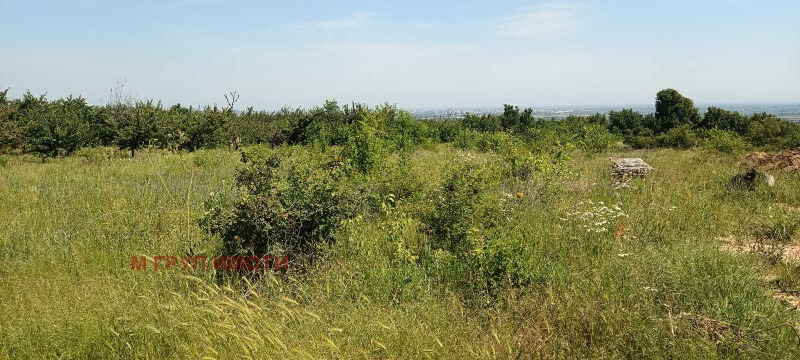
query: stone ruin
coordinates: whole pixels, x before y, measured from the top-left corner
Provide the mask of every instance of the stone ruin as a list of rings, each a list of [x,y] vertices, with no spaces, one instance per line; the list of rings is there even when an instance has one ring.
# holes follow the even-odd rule
[[[644,177],[654,169],[640,158],[623,158],[614,160],[612,157],[612,175],[616,181],[625,181],[632,178]]]

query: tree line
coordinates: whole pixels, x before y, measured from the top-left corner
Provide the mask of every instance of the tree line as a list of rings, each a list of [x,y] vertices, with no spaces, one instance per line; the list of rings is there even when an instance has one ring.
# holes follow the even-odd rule
[[[461,147],[491,150],[502,137],[509,135],[523,139],[535,147],[572,144],[591,152],[601,152],[620,144],[635,148],[674,147],[685,148],[706,144],[723,151],[731,151],[748,147],[784,148],[800,146],[800,127],[765,112],[749,116],[711,106],[702,116],[691,100],[672,88],[657,92],[654,114],[644,114],[628,109],[587,116],[571,116],[561,120],[535,118],[532,110],[506,104],[502,114],[469,114],[459,120],[420,120],[403,110],[388,104],[372,107],[357,103],[341,105],[334,101],[309,109],[282,109],[278,111],[233,110],[239,95],[232,93],[225,95],[227,106],[186,107],[179,104],[168,106],[151,100],[137,101],[113,92],[109,104],[90,106],[84,98],[71,96],[54,100],[27,92],[20,98],[10,99],[7,90],[0,91],[0,153],[35,153],[44,158],[68,156],[83,147],[114,146],[130,152],[132,157],[141,148],[159,148],[177,151],[193,151],[197,149],[258,144],[317,144],[323,146],[346,145],[357,134],[371,134],[387,141],[400,150],[424,144],[452,142]]]

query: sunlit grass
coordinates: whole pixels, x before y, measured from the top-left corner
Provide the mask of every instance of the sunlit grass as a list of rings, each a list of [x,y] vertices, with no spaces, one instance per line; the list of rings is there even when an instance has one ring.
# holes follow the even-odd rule
[[[134,160],[109,150],[105,153],[42,162],[9,156],[0,176],[0,356],[11,358],[426,358],[572,358],[576,357],[681,358],[735,357],[756,358],[790,358],[799,355],[794,327],[799,315],[771,296],[761,277],[768,265],[751,256],[720,251],[721,236],[749,237],[774,214],[774,203],[800,208],[800,175],[776,172],[777,187],[733,194],[725,190],[728,179],[738,171],[738,156],[668,150],[577,156],[572,164],[575,174],[547,204],[527,198],[491,236],[524,244],[524,257],[530,261],[533,281],[524,287],[508,289],[490,306],[466,304],[456,290],[437,277],[466,275],[426,273],[420,264],[397,262],[385,231],[395,218],[379,215],[354,222],[348,234],[327,250],[323,258],[305,271],[273,276],[251,285],[215,277],[212,271],[130,271],[130,255],[218,254],[221,245],[196,224],[207,194],[225,189],[237,165],[239,153],[220,150],[183,154],[140,152]],[[412,154],[411,176],[430,189],[442,179],[448,168],[464,161],[493,162],[495,155],[473,154],[444,145]],[[629,189],[614,190],[609,174],[609,157],[640,156],[656,169],[647,179],[632,182]],[[586,232],[572,214],[586,201],[618,204],[625,217],[616,217],[605,232]],[[790,284],[800,283],[793,267],[782,263],[774,269]],[[425,199],[412,198],[397,208],[413,216]],[[402,233],[406,244],[424,244],[425,239],[413,228]]]

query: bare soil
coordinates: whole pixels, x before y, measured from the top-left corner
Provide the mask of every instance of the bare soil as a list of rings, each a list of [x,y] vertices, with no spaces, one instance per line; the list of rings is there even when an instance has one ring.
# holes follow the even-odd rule
[[[754,152],[745,157],[743,164],[744,165],[751,168],[757,168],[767,170],[775,169],[780,170],[795,170],[800,169],[800,148],[784,150],[776,154],[770,154],[763,152]]]

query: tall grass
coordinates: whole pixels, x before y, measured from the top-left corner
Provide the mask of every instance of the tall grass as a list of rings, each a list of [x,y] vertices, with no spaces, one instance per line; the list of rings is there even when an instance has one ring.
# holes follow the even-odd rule
[[[271,275],[254,283],[217,276],[211,271],[130,271],[130,255],[218,255],[221,243],[198,227],[204,198],[228,189],[240,154],[221,150],[181,154],[143,152],[133,159],[111,152],[47,161],[9,156],[0,170],[0,327],[0,356],[8,358],[551,358],[599,357],[608,358],[795,358],[800,356],[795,330],[799,315],[771,296],[758,271],[764,266],[756,259],[720,251],[720,236],[751,237],[770,217],[774,203],[800,207],[800,175],[778,172],[776,187],[752,192],[729,192],[725,184],[738,170],[736,156],[692,151],[660,150],[577,156],[570,164],[573,172],[545,202],[525,195],[496,226],[478,235],[513,249],[514,259],[525,271],[525,283],[511,282],[488,303],[467,302],[461,285],[469,275],[432,258],[410,258],[422,254],[430,243],[417,215],[426,210],[426,194],[445,180],[451,170],[466,162],[488,164],[498,161],[496,155],[459,150],[445,145],[411,154],[408,171],[391,181],[413,181],[410,192],[389,211],[348,221],[319,260],[303,270]],[[609,176],[608,156],[641,156],[657,170],[649,176],[616,191]],[[589,232],[578,215],[616,205],[623,214]],[[515,191],[513,182],[504,182],[497,193]]]

